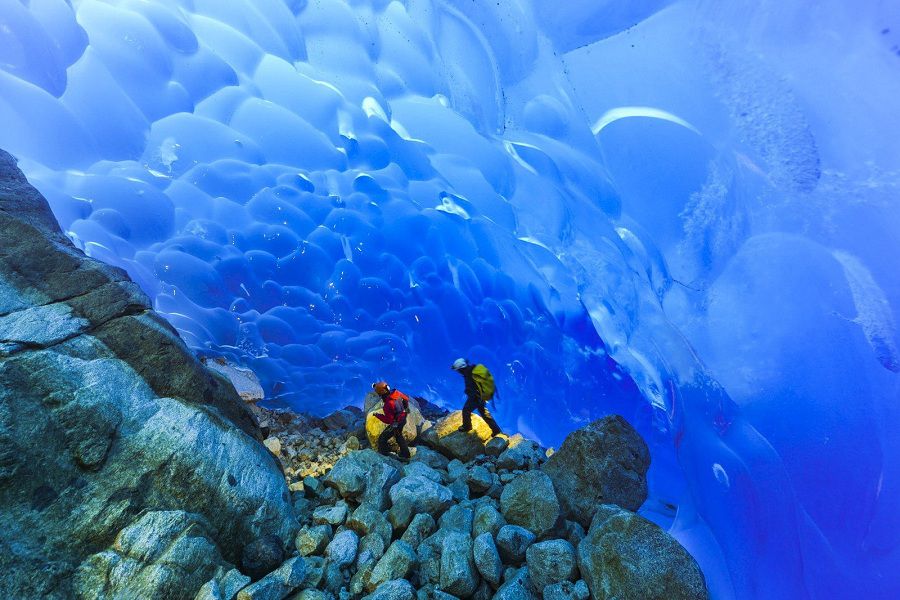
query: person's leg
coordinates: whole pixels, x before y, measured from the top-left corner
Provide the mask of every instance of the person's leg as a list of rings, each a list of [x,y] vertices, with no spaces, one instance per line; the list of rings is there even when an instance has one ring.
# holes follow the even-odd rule
[[[377,443],[379,453],[386,455],[390,452],[388,445],[388,441],[393,434],[394,426],[389,424],[381,433],[378,438]]]
[[[480,404],[478,408],[484,420],[487,424],[491,430],[493,437],[503,432],[487,408],[486,404]]]
[[[410,458],[410,454],[409,449],[407,443],[403,434],[403,429],[402,425],[398,426],[395,426],[395,439],[399,447],[399,456],[403,458]]]
[[[470,431],[472,428],[471,417],[473,410],[477,407],[477,403],[471,399],[467,399],[462,409],[462,424],[459,430],[462,431]]]

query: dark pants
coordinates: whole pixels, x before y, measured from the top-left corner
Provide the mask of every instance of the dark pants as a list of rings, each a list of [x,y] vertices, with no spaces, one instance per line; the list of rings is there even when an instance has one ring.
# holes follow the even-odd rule
[[[480,412],[483,419],[491,430],[493,436],[503,432],[494,419],[483,401],[475,398],[468,398],[462,409],[462,423],[461,430],[471,430],[472,426],[471,419],[472,411],[477,410]]]
[[[405,458],[409,458],[410,454],[408,446],[402,432],[406,421],[405,419],[401,422],[395,423],[387,426],[379,436],[377,443],[379,452],[386,455],[390,452],[388,443],[392,436],[399,446],[399,456]]]

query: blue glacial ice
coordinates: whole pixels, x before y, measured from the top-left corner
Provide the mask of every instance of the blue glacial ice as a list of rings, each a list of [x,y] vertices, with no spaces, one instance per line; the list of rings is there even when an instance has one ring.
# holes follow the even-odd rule
[[[257,370],[273,403],[324,413],[358,399],[376,377],[451,406],[460,400],[461,385],[447,365],[461,354],[490,365],[498,379],[500,424],[556,445],[569,430],[611,411],[625,415],[649,441],[654,455],[646,515],[667,527],[699,559],[715,599],[900,598],[900,366],[898,245],[900,177],[900,6],[886,1],[700,0],[466,2],[459,0],[0,0],[0,146],[16,155],[72,240],[88,254],[127,270],[189,344],[202,354],[228,356]]]

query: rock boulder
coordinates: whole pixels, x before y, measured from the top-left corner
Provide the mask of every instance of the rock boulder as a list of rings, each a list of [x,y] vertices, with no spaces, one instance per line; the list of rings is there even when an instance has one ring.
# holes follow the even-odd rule
[[[599,504],[616,504],[628,510],[636,511],[647,498],[646,474],[650,463],[650,455],[647,445],[638,433],[620,416],[608,416],[571,433],[567,436],[560,449],[549,458],[542,468],[552,481],[566,518],[576,521],[588,528]]]
[[[706,600],[708,594],[704,578],[696,562],[680,544],[656,525],[640,516],[614,505],[603,505],[598,510],[587,535],[578,548],[578,562],[581,575],[587,583],[593,597],[599,600],[616,598],[650,600]]]
[[[44,198],[28,184],[10,155],[0,151],[0,548],[18,550],[0,552],[4,595],[19,598],[75,598],[75,570],[85,561],[97,561],[98,554],[125,564],[106,552],[147,511],[178,511],[203,517],[206,537],[230,564],[238,564],[241,548],[268,533],[291,540],[297,527],[281,468],[261,443],[261,434],[248,408],[225,378],[208,370],[191,353],[173,328],[151,309],[149,299],[123,271],[86,257],[62,234]],[[205,582],[182,573],[178,593],[191,598]],[[88,589],[82,577],[78,594],[102,598],[106,588]],[[145,589],[146,597],[164,597],[165,593]]]

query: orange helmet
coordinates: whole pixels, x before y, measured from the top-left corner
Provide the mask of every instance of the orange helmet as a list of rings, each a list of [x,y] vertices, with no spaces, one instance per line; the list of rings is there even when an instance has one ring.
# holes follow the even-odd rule
[[[380,381],[373,384],[372,386],[376,393],[381,396],[384,396],[390,393],[390,387],[385,381]]]

